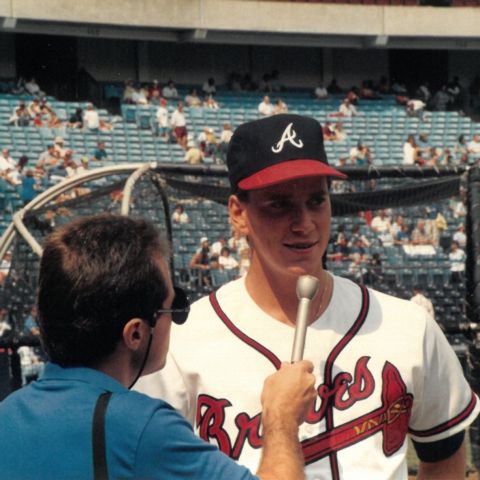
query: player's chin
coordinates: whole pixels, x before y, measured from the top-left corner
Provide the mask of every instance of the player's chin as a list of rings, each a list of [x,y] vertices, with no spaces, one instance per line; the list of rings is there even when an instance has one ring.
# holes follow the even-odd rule
[[[311,275],[315,277],[319,278],[322,269],[322,265],[314,266],[311,262],[305,265],[300,265],[296,264],[289,267],[287,269],[288,274],[297,277],[304,275]]]

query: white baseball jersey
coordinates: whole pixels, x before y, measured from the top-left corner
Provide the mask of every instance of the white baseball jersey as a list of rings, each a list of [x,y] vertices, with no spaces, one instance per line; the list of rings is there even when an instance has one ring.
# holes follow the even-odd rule
[[[306,464],[307,479],[378,480],[407,479],[406,451],[408,434],[418,442],[430,442],[446,438],[466,428],[478,414],[480,403],[467,384],[458,359],[437,325],[419,305],[361,287],[346,279],[334,277],[334,288],[329,307],[307,330],[304,358],[311,360],[316,368],[318,398],[299,432]],[[137,388],[146,393],[167,400],[187,417],[201,437],[214,444],[231,457],[255,471],[259,463],[262,443],[260,394],[265,378],[279,368],[281,361],[290,359],[295,328],[279,322],[262,311],[248,295],[243,277],[220,288],[217,292],[194,303],[186,326],[173,327],[170,353],[165,370],[143,378]]]

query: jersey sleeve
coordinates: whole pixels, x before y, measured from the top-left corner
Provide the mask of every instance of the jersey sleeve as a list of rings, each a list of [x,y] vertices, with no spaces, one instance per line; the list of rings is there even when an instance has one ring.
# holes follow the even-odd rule
[[[409,431],[413,440],[417,442],[433,442],[447,438],[467,428],[476,418],[480,409],[478,398],[472,390],[465,378],[458,358],[438,325],[429,315],[425,314],[426,319],[423,343],[423,364],[415,366],[416,371],[414,377],[414,402],[409,427]]]
[[[170,404],[188,420],[193,427],[195,420],[195,393],[192,389],[196,382],[187,382],[177,364],[173,354],[169,351],[165,367],[161,370],[152,374],[141,377],[133,389],[154,398],[161,399]]]
[[[143,432],[137,449],[135,478],[167,479],[174,478],[191,478],[197,480],[227,479],[232,480],[259,480],[249,470],[230,459],[213,445],[206,443],[195,435],[190,425],[174,409],[163,409],[155,411]]]

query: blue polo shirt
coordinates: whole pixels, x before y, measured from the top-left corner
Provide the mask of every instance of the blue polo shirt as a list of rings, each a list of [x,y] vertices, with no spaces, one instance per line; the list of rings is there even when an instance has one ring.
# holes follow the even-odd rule
[[[87,368],[63,368],[55,364],[49,363],[40,379],[8,396],[0,405],[0,477],[12,480],[81,480],[93,479],[92,440],[92,425],[93,413],[98,396],[105,391],[113,392],[106,414],[105,420],[107,461],[110,478],[160,479],[164,480],[189,478],[199,480],[225,479],[234,480],[257,479],[245,468],[238,465],[213,446],[195,436],[189,424],[167,403],[127,389],[111,377],[96,370]]]

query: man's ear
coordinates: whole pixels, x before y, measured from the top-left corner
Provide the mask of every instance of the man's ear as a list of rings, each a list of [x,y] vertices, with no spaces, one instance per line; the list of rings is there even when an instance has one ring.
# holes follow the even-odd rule
[[[125,325],[123,331],[123,340],[127,348],[133,351],[137,350],[141,347],[144,342],[144,337],[149,334],[147,324],[141,319],[137,318],[133,318],[128,321]]]
[[[231,224],[235,231],[242,235],[248,235],[248,228],[246,218],[246,213],[245,204],[239,200],[236,195],[231,195],[229,198],[228,207],[230,219]]]

